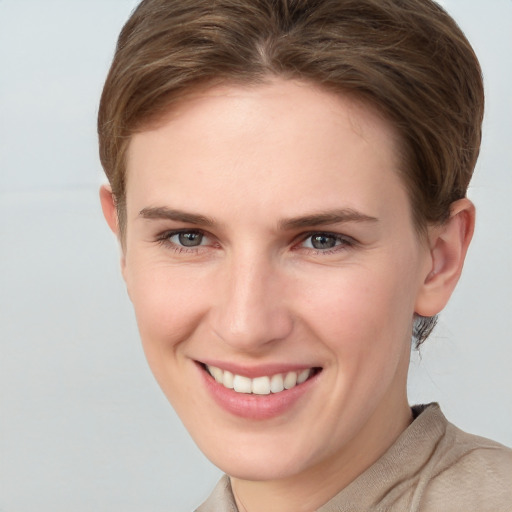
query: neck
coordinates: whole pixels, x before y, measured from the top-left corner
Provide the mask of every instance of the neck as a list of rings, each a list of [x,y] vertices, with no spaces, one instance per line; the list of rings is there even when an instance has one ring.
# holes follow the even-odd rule
[[[397,404],[390,408],[390,403],[382,403],[369,420],[347,446],[327,459],[303,472],[284,479],[268,481],[249,481],[231,477],[231,485],[239,512],[312,512],[327,502],[347,486],[384,454],[412,421],[412,414],[405,397],[397,408]]]

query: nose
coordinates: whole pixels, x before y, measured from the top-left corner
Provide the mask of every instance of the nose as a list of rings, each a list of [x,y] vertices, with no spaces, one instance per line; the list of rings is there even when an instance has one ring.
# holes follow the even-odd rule
[[[293,319],[287,303],[286,282],[277,265],[260,254],[237,258],[233,256],[219,275],[218,295],[214,298],[214,306],[210,311],[214,334],[234,350],[249,353],[262,353],[276,342],[289,336],[293,328]]]

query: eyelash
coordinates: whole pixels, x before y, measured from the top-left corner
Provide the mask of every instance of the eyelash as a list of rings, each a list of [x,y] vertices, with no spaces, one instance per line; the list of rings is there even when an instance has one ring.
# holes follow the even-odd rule
[[[296,238],[297,242],[293,246],[293,250],[304,250],[313,255],[328,255],[337,253],[349,249],[357,244],[356,240],[348,236],[330,232],[322,231],[310,231],[312,232],[302,234]],[[184,229],[164,232],[157,236],[156,243],[172,249],[177,253],[197,253],[209,246],[209,244],[193,246],[183,246],[171,241],[171,237],[183,234],[197,234],[209,239],[209,235],[201,230],[191,229]],[[310,247],[304,247],[303,244],[315,236],[321,236],[335,239],[335,246],[331,248],[321,249]]]
[[[182,234],[196,234],[208,238],[207,234],[200,230],[192,229],[183,229],[179,230],[168,231],[164,232],[157,236],[156,240],[159,244],[172,249],[177,253],[198,253],[202,249],[208,246],[204,245],[192,246],[189,247],[177,244],[169,240],[174,236]]]
[[[337,253],[348,249],[356,245],[356,241],[351,237],[337,233],[322,231],[313,231],[302,235],[299,238],[301,245],[315,236],[318,236],[326,237],[335,239],[335,246],[331,248],[323,249],[300,247],[298,248],[306,249],[310,254],[317,255],[328,255]]]

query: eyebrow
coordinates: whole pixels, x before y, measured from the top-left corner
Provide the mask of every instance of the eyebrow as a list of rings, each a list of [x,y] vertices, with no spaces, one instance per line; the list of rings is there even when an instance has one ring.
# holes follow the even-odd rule
[[[139,213],[139,217],[146,219],[160,219],[177,221],[197,225],[201,225],[209,227],[213,226],[215,224],[213,219],[202,215],[164,207],[151,207],[142,209]]]
[[[288,230],[312,227],[321,225],[336,224],[351,222],[378,222],[378,218],[364,214],[353,209],[347,208],[349,209],[332,210],[321,212],[299,217],[281,220],[279,225],[282,230]]]
[[[304,216],[281,220],[278,225],[281,230],[291,230],[312,227],[321,225],[336,224],[351,222],[378,222],[378,218],[364,214],[353,209],[347,208],[348,209],[332,210],[309,214]],[[212,218],[202,215],[165,207],[150,207],[142,209],[139,213],[139,216],[145,219],[160,219],[169,220],[208,227],[213,227],[216,223]]]

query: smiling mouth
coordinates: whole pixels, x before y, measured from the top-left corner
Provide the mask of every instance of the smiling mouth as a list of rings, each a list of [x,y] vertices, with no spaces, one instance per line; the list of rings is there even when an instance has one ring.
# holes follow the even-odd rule
[[[204,364],[203,367],[210,376],[219,384],[238,393],[246,394],[263,395],[276,394],[293,388],[302,384],[320,372],[321,368],[314,367],[298,371],[294,371],[253,378],[235,374],[231,372],[217,367]]]

